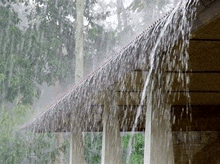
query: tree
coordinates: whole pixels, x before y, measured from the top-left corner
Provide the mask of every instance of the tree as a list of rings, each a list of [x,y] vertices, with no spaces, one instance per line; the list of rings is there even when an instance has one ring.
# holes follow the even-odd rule
[[[75,48],[75,28],[74,24],[75,20],[75,7],[73,2],[66,0],[54,1],[50,1],[36,0],[36,7],[34,8],[29,16],[30,26],[29,30],[37,35],[37,37],[41,44],[36,47],[36,52],[44,55],[44,59],[49,60],[46,66],[42,65],[43,63],[39,66],[43,67],[46,72],[45,77],[40,79],[39,83],[42,83],[42,81],[46,80],[48,84],[54,84],[55,81],[59,81],[62,84],[66,85],[66,82],[70,83],[74,80],[74,76],[73,76],[75,69],[72,64],[75,59],[74,46]],[[41,70],[36,73],[41,74]]]
[[[30,20],[31,21],[29,28],[25,31],[23,31],[17,27],[19,22],[18,15],[13,9],[11,4],[0,6],[0,20],[1,38],[0,43],[2,48],[0,51],[1,58],[0,65],[0,79],[1,87],[0,85],[1,97],[1,101],[8,101],[12,102],[17,96],[21,96],[21,100],[23,104],[32,103],[39,97],[40,93],[38,86],[42,84],[45,80],[49,85],[53,85],[57,81],[64,82],[69,81],[74,79],[73,73],[75,68],[72,65],[74,58],[73,50],[74,46],[74,27],[71,21],[66,18],[69,13],[60,10],[60,15],[58,11],[53,8],[47,11],[46,15],[43,14],[43,10],[39,3],[36,7],[35,11],[34,9],[29,17],[34,19],[37,21]],[[57,19],[52,15],[56,15],[59,19]],[[39,12],[38,17],[34,14]]]
[[[76,10],[77,14],[76,25],[76,35],[75,39],[76,43],[75,48],[76,60],[75,65],[75,84],[77,84],[83,78],[84,74],[84,23],[83,19],[84,15],[84,0],[76,0]],[[70,164],[79,163],[85,164],[84,151],[83,138],[81,129],[78,126],[77,117],[79,116],[77,116],[73,118],[72,122],[74,129],[72,129],[72,132],[70,140]]]
[[[11,112],[12,110],[13,115],[6,110],[6,107],[3,106],[0,117],[0,133],[1,131],[0,138],[0,163],[21,163],[22,159],[23,161],[24,154],[23,156],[24,150],[23,144],[20,138],[18,140],[17,135],[18,134],[14,134],[14,132],[15,128],[19,126],[23,121],[24,123],[24,116],[28,113],[26,113],[28,106],[25,106],[21,104],[20,103],[17,107],[12,109]]]
[[[37,164],[46,163],[50,163],[53,159],[53,155],[58,155],[58,149],[53,147],[54,139],[54,135],[46,133],[45,135],[39,134],[34,134],[30,132],[22,132],[18,131],[21,125],[26,122],[28,117],[32,114],[30,110],[30,105],[24,105],[18,102],[17,106],[10,109],[10,111],[3,105],[0,116],[0,163],[7,164],[17,163],[21,163],[28,164],[33,162]]]
[[[51,147],[54,136],[48,137],[48,133],[43,136],[37,134],[33,135],[28,134],[28,136],[16,132],[18,127],[24,123],[24,119],[27,118],[26,113],[30,113],[32,110],[30,106],[40,95],[40,91],[38,87],[40,85],[44,82],[47,82],[49,86],[58,80],[62,82],[66,80],[68,76],[73,70],[72,63],[73,55],[69,56],[66,54],[73,51],[68,49],[69,44],[68,39],[64,39],[65,42],[60,41],[64,35],[65,32],[67,32],[65,36],[71,37],[67,30],[71,31],[73,29],[66,25],[64,26],[62,35],[58,32],[62,31],[61,29],[62,25],[59,26],[52,35],[48,32],[50,25],[56,22],[47,17],[41,21],[37,22],[32,22],[26,31],[19,29],[18,24],[20,21],[17,14],[13,8],[14,3],[7,2],[0,4],[0,44],[2,48],[0,52],[1,59],[0,64],[0,84],[1,97],[0,102],[1,106],[0,115],[0,141],[1,155],[0,159],[1,163],[25,163],[29,163],[34,160],[37,163],[42,163],[42,161],[51,161],[52,154],[58,154],[58,149]],[[12,102],[17,99],[17,104],[13,103],[12,107],[8,106],[8,101]],[[65,19],[62,23],[70,22],[71,22]],[[64,51],[64,48],[67,49],[68,53]],[[46,140],[44,140],[46,135]]]
[[[75,39],[76,43],[75,48],[76,60],[75,65],[75,83],[78,83],[83,78],[84,74],[84,26],[83,22],[84,23],[83,19],[84,15],[84,0],[76,0],[76,10],[77,14],[76,23],[76,34]]]
[[[23,34],[21,30],[16,26],[19,22],[17,14],[11,9],[10,5],[6,6],[0,6],[0,33],[1,37],[0,43],[1,47],[0,54],[2,60],[0,62],[0,81],[1,85],[0,86],[1,96],[0,105],[4,101],[13,101],[18,95],[21,95],[23,103],[33,102],[33,97],[37,97],[37,91],[33,84],[29,83],[30,81],[32,71],[30,69],[26,69],[30,62],[26,56],[22,51],[22,47],[21,43]]]
[[[106,19],[111,16],[112,16],[113,13],[111,11],[113,4],[107,4],[106,2],[102,1],[86,1],[85,6],[84,15],[86,24],[85,27],[84,54],[85,52],[84,59],[84,64],[85,74],[90,73],[91,70],[95,70],[96,69],[108,58],[115,53],[116,53],[115,49],[116,39],[116,34],[115,29],[110,26],[106,23]]]
[[[144,134],[142,133],[137,133],[133,135],[132,135],[128,133],[123,136],[122,135],[122,140],[123,154],[124,162],[125,162],[128,157],[129,159],[130,160],[128,160],[130,164],[137,163],[141,164],[142,162],[143,164],[144,158]],[[128,156],[127,158],[127,150],[129,143],[130,137],[132,137],[132,152],[129,158]]]
[[[85,140],[85,155],[87,164],[94,164],[101,163],[101,157],[102,141],[102,133],[86,133],[84,138]]]
[[[123,0],[117,0],[117,13],[118,23],[118,27],[121,32],[122,28],[122,21],[123,23],[123,27],[126,28],[127,26],[127,18],[125,9],[123,4]]]

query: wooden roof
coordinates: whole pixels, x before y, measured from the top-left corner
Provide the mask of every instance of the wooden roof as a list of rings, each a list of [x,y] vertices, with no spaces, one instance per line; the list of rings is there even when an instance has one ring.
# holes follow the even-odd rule
[[[20,128],[37,132],[66,132],[71,131],[73,124],[72,118],[76,118],[84,131],[97,131],[102,130],[102,112],[106,102],[110,102],[112,107],[119,112],[119,119],[122,130],[131,130],[134,121],[133,117],[136,113],[136,109],[140,104],[141,93],[143,89],[146,76],[149,70],[149,55],[153,47],[159,36],[160,31],[162,30],[168,19],[172,19],[166,27],[174,33],[178,31],[178,24],[180,23],[183,9],[189,14],[191,12],[189,8],[180,8],[172,11],[155,23],[120,51],[117,55],[112,58],[101,67],[83,80],[67,93],[60,99],[39,115],[30,123],[24,125]],[[220,0],[211,0],[208,4],[201,1],[200,5],[197,9],[197,16],[193,24],[189,47],[189,68],[187,72],[183,70],[182,73],[190,74],[189,92],[191,97],[191,104],[198,105],[220,104],[220,79],[219,75],[220,71]],[[177,47],[181,42],[181,38],[173,38],[167,36],[173,34],[165,34],[161,39],[160,45],[155,51],[156,54],[161,56],[167,53],[167,47]],[[181,84],[174,77],[173,88],[171,92],[172,105],[185,105],[187,100],[185,94],[186,90],[176,90]],[[175,67],[164,67],[164,73],[167,75],[180,73]],[[143,111],[136,130],[144,130],[145,115]],[[173,96],[175,93],[179,94],[179,99]],[[169,16],[174,13],[174,17]]]

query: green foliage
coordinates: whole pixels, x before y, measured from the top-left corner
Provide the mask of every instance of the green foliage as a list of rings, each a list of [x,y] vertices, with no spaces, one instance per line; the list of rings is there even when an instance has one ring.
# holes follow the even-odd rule
[[[85,133],[84,139],[85,141],[85,152],[86,160],[88,164],[96,164],[101,163],[101,159],[102,139],[102,133]],[[137,133],[133,135],[132,140],[132,151],[129,162],[131,164],[142,164],[144,159],[144,133]],[[126,163],[127,155],[127,151],[129,143],[129,141],[132,135],[130,133],[126,133],[128,134],[122,136],[121,140],[122,146],[123,159],[124,163]]]
[[[127,155],[127,150],[129,145],[129,141],[131,137],[132,136],[132,152],[130,156],[129,163],[132,164],[142,164],[144,159],[144,134],[142,133],[137,133],[133,135],[133,136],[129,133],[125,134],[127,135],[122,136],[122,146],[123,154],[124,164],[127,158],[128,158]]]
[[[18,96],[22,97],[22,103],[25,104],[33,103],[35,99],[39,98],[40,92],[38,86],[45,82],[52,86],[57,81],[64,83],[69,80],[73,81],[74,77],[73,76],[74,72],[73,61],[74,57],[73,53],[74,47],[74,27],[70,21],[65,18],[72,12],[66,12],[68,7],[73,8],[67,0],[59,1],[56,8],[54,4],[49,4],[52,6],[48,6],[46,16],[43,11],[43,8],[38,6],[38,10],[32,12],[29,18],[30,18],[39,20],[36,23],[32,22],[27,30],[23,31],[17,27],[19,22],[18,15],[10,5],[6,6],[0,6],[0,59],[1,57],[0,66],[0,89],[1,95],[0,104],[4,101],[9,101],[11,102]],[[55,3],[55,1],[49,1],[48,3]],[[33,14],[37,11],[40,13]],[[57,7],[61,7],[58,11]],[[64,7],[66,11],[62,10]],[[63,2],[63,4],[59,3]]]
[[[84,46],[85,54],[85,69],[86,73],[88,73],[92,70],[97,68],[106,58],[109,58],[109,56],[114,54],[114,49],[116,42],[116,32],[111,27],[107,27],[103,24],[108,16],[111,16],[111,14],[106,3],[102,1],[97,2],[88,0],[87,2],[86,0],[84,15],[88,24],[86,25],[85,40],[85,48]],[[95,10],[94,7],[95,5],[101,8],[99,9],[101,10]]]
[[[3,106],[1,111],[0,114],[0,157],[0,163],[6,163],[10,164],[15,163],[20,163],[23,158],[23,153],[25,153],[23,143],[21,139],[16,131],[24,122],[28,115],[30,115],[30,107],[31,106],[27,105],[18,104],[14,109],[13,107],[10,111],[5,109],[7,108]]]
[[[85,133],[84,139],[85,141],[85,155],[87,164],[96,164],[101,163],[101,157],[102,141],[102,133]]]
[[[55,145],[55,135],[53,134],[48,133],[45,133],[41,134],[28,134],[28,136],[32,136],[28,138],[27,137],[25,142],[22,142],[26,144],[26,155],[23,157],[24,163],[30,163],[30,161],[33,163],[40,164],[44,164],[53,163],[54,159],[54,157],[59,156],[58,149]]]
[[[152,0],[144,0],[146,1],[138,0],[134,0],[128,8],[129,9],[133,11],[137,11],[140,12],[142,10],[147,9],[143,7],[146,6],[148,7],[148,10],[150,10],[150,8],[154,9],[158,8],[160,10],[166,5],[170,3],[170,0],[156,0],[158,1]]]
[[[64,0],[54,1],[36,0],[36,10],[33,10],[29,17],[30,22],[32,22],[28,30],[33,34],[32,51],[33,55],[32,56],[34,63],[32,64],[36,64],[38,68],[36,73],[37,77],[37,81],[40,85],[44,80],[49,84],[54,84],[55,81],[60,81],[58,82],[64,83],[68,81],[74,81],[74,69],[73,65],[75,57],[74,53],[75,41],[75,29],[74,22],[72,22],[67,18],[70,17],[75,21],[75,7],[73,1]],[[33,20],[39,20],[34,22]]]
[[[29,105],[23,105],[19,102],[16,107],[15,107],[10,110],[6,110],[6,107],[3,106],[0,115],[0,164],[15,164],[20,163],[27,164],[31,163],[40,164],[45,164],[49,163],[53,161],[53,157],[58,156],[58,150],[55,146],[55,138],[54,134],[47,133],[43,134],[39,134],[28,132],[23,132],[19,130],[20,126],[26,122],[28,117],[32,113],[31,109]]]
[[[8,5],[0,5],[0,59],[0,89],[1,95],[0,100],[0,104],[8,101],[13,102],[17,97],[21,97],[18,102],[13,108],[9,109],[2,105],[2,109],[0,109],[0,163],[4,164],[21,163],[28,164],[32,162],[42,164],[51,162],[54,156],[57,156],[58,151],[54,144],[54,135],[48,134],[39,134],[21,133],[18,129],[26,120],[31,112],[30,104],[39,97],[40,93],[38,86],[45,82],[51,85],[56,81],[65,82],[67,78],[73,79],[72,75],[74,71],[72,65],[73,61],[73,57],[72,53],[74,48],[74,29],[72,23],[62,17],[59,18],[61,22],[59,27],[54,24],[55,20],[50,21],[45,19],[43,14],[39,15],[42,16],[37,23],[31,23],[28,29],[24,31],[18,28],[19,19],[17,14],[9,2],[7,2]],[[72,34],[67,30],[72,29]],[[59,16],[58,12],[55,16]],[[65,2],[71,2],[66,0]]]

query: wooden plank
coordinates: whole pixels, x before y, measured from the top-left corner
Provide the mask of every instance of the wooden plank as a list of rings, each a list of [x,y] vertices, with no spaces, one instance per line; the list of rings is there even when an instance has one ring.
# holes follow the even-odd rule
[[[200,14],[196,21],[195,20],[194,26],[200,26],[200,28],[193,27],[197,30],[194,30],[191,36],[191,38],[198,38],[202,39],[206,38],[213,39],[219,39],[220,37],[220,9],[220,4],[219,2],[216,6],[207,12]]]
[[[141,96],[141,92],[139,91],[134,92],[130,91],[126,92],[128,91],[123,91],[125,92],[116,92],[115,99],[118,105],[138,105],[140,104]]]
[[[210,159],[212,160],[215,155],[219,156],[219,154],[217,153],[210,153],[210,151],[214,152],[215,150],[213,149],[217,148],[216,150],[218,151],[219,146],[218,142],[219,138],[218,139],[219,132],[213,131],[185,131],[187,132],[179,131],[175,131],[174,133],[173,131],[174,148],[175,160],[175,164],[187,164],[190,159],[193,164],[200,164],[202,163],[207,164],[207,163],[211,164],[215,164],[218,162],[216,161],[212,163]],[[215,145],[210,146],[210,143],[214,143]]]
[[[213,72],[220,71],[220,55],[219,57],[220,49],[220,41],[204,41],[206,40],[201,41],[195,40],[191,40],[189,46],[189,51],[188,49],[189,54],[188,65],[188,72]],[[179,57],[178,52],[178,47],[174,47],[175,50],[176,48],[176,52],[170,60],[170,62],[169,67],[165,68],[166,71],[164,72],[186,71],[184,70],[179,70],[182,68],[179,68],[176,66],[180,64],[180,61],[178,61]],[[175,59],[175,65],[172,64],[172,63]]]
[[[157,103],[154,102],[158,100],[153,99],[154,92],[150,89],[150,90],[147,95],[147,108],[146,110],[145,139],[144,164],[174,164],[174,156],[172,139],[171,124],[170,120],[169,115],[161,115],[161,110],[165,110],[166,106],[169,108],[169,105],[163,105],[164,108],[161,109],[161,105],[160,108]]]
[[[192,105],[189,109],[188,107],[187,109],[185,105],[179,106],[172,106],[171,113],[172,114],[171,119],[172,117],[171,122],[173,123],[172,127],[172,131],[220,131],[220,105]]]
[[[63,134],[61,133],[55,133],[56,145],[59,153],[60,154],[56,156],[55,159],[54,164],[65,164],[65,150],[62,145],[63,143],[64,145],[64,141]]]
[[[80,131],[75,131],[75,132],[71,134],[70,141],[70,159],[69,164],[86,164],[84,153],[83,137],[82,132],[82,131],[78,130]]]
[[[220,91],[220,72],[218,73],[205,73],[195,72],[193,73],[187,73],[187,77],[188,75],[190,79],[189,87],[189,91]],[[174,92],[175,90],[176,92],[181,85],[181,81],[180,83],[177,79],[178,74],[176,72],[176,77],[173,82],[173,85],[172,85]]]
[[[171,104],[174,105],[184,105],[189,103],[189,102],[193,105],[219,105],[220,103],[220,92],[190,92],[190,102],[188,98],[184,93],[185,92],[174,92],[176,93],[172,93],[169,98]]]
[[[220,55],[219,57],[220,49],[220,42],[218,41],[211,42],[207,41],[190,41],[189,54],[189,70],[192,71],[210,71],[208,72],[215,71],[220,71]]]
[[[214,21],[213,23],[213,20],[220,15],[220,9],[219,11],[220,6],[220,2],[217,0],[208,0],[210,1],[206,1],[200,2],[200,3],[197,7],[197,14],[196,19],[193,23],[193,27],[192,29],[193,33],[191,37],[202,38],[208,38],[213,37],[220,36],[219,33],[215,33],[218,31],[214,31],[212,27],[217,28],[216,26],[206,27],[209,26],[212,22],[215,26],[216,25]],[[217,30],[219,30],[218,28]],[[213,35],[210,35],[211,34]]]
[[[151,162],[151,157],[152,159],[151,155],[152,153],[151,147],[152,127],[152,102],[153,104],[152,97],[152,91],[150,92],[148,92],[147,97],[147,101],[146,105],[147,104],[145,125],[145,139],[144,156],[144,164],[150,164]]]
[[[115,85],[114,90],[119,91],[131,91],[142,90],[142,89],[144,85],[144,80],[145,82],[147,72],[145,71],[140,70],[136,70],[132,72],[121,78],[121,80]]]
[[[102,149],[101,164],[118,164],[123,163],[122,157],[121,146],[121,141],[120,130],[119,121],[117,115],[112,114],[110,108],[110,106],[106,105],[104,111],[103,118],[102,122],[103,122]]]

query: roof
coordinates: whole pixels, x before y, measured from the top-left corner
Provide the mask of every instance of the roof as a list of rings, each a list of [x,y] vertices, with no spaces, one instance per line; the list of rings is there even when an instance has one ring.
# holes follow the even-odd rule
[[[179,25],[182,20],[183,14],[190,15],[190,13],[195,6],[187,5],[187,8],[180,4],[180,7],[173,10],[152,25],[133,40],[116,55],[108,60],[105,64],[84,79],[76,85],[67,93],[48,108],[37,116],[35,119],[21,127],[22,130],[30,130],[36,132],[66,132],[71,131],[72,127],[76,125],[73,124],[73,119],[77,119],[77,124],[80,125],[83,131],[98,131],[102,129],[101,121],[103,109],[106,104],[106,99],[113,103],[111,105],[114,109],[119,111],[119,117],[125,117],[130,117],[136,113],[136,109],[140,104],[140,99],[145,79],[150,67],[150,55],[153,48],[157,56],[161,56],[161,58],[168,53],[168,48],[176,45],[181,41],[182,35],[179,30]],[[121,129],[129,130],[134,120],[131,119],[127,121],[123,122],[124,119],[120,119]],[[197,18],[194,28],[194,30],[201,26],[204,22],[199,22]],[[138,127],[143,125],[144,121],[144,115],[139,122]],[[201,4],[201,8],[207,8],[205,5]],[[130,108],[129,112],[125,111],[125,108]],[[162,30],[166,31],[161,35]],[[158,42],[159,46],[154,45]]]

